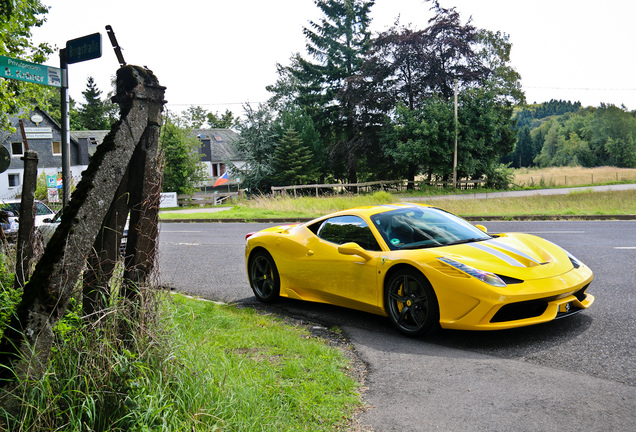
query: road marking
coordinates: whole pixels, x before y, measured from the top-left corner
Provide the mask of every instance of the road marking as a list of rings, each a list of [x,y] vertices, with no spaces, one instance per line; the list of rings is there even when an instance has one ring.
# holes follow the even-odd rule
[[[629,250],[636,250],[636,247],[614,247],[614,249]]]
[[[194,242],[190,243],[184,243],[166,242],[161,242],[162,244],[169,245],[178,245],[195,246],[199,246],[202,244]]]
[[[525,233],[532,234],[583,234],[586,232],[584,231],[524,231]]]

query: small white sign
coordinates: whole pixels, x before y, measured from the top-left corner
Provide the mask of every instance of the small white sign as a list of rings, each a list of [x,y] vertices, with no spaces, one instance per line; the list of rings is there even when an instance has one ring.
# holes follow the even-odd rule
[[[170,192],[166,193],[161,193],[160,196],[160,208],[177,207],[178,207],[177,194],[176,192]]]
[[[52,133],[25,133],[27,139],[51,139],[53,138]]]

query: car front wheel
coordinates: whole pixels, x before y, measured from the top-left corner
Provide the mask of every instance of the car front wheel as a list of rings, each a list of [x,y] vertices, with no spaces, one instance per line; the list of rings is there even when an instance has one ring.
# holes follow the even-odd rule
[[[424,275],[413,269],[400,269],[388,279],[385,288],[385,305],[386,311],[393,325],[402,333],[408,336],[420,336],[436,328],[439,324],[439,312],[438,303],[433,288]]]
[[[272,257],[267,251],[260,250],[253,253],[249,262],[249,278],[250,284],[256,296],[261,302],[270,303],[275,301],[279,298],[280,290],[280,278],[274,261]]]

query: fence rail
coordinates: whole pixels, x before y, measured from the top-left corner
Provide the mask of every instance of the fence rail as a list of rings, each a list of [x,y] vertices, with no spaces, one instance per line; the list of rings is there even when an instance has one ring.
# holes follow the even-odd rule
[[[198,205],[201,206],[216,205],[220,204],[227,199],[232,197],[239,196],[239,192],[231,192],[227,193],[202,194],[182,195],[177,195],[177,202],[179,206],[187,205],[190,206]]]
[[[296,198],[298,190],[309,189],[314,189],[316,197],[325,189],[332,189],[332,192],[339,191],[346,189],[353,189],[357,194],[362,191],[381,190],[400,190],[405,189],[411,184],[415,190],[424,186],[445,188],[453,185],[453,181],[444,181],[432,182],[424,181],[389,180],[385,181],[378,181],[358,183],[315,184],[307,185],[299,185],[272,187],[271,189],[274,196],[278,193],[285,197],[288,190],[292,190]],[[460,189],[472,189],[477,188],[485,184],[486,180],[481,179],[479,180],[469,180],[457,181],[457,184]]]

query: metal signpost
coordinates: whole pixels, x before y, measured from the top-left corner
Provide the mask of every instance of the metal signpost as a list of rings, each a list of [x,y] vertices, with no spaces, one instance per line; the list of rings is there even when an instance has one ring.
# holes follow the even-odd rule
[[[70,127],[68,81],[68,64],[76,63],[98,58],[102,56],[102,40],[100,32],[85,36],[67,41],[65,48],[60,50],[60,68],[33,63],[0,55],[0,77],[56,87],[61,88],[61,118],[63,202],[66,207],[70,197]],[[116,42],[111,26],[106,26],[107,31],[115,49]],[[123,60],[117,45],[116,50],[120,64]]]
[[[64,84],[61,88],[61,102],[62,156],[63,206],[66,207],[70,198],[70,127],[69,104],[68,81],[68,64],[76,63],[101,57],[101,33],[95,33],[86,36],[67,41],[66,48],[60,50],[60,68],[63,72],[64,80]]]
[[[65,85],[62,86],[60,98],[62,119],[62,198],[62,204],[65,208],[71,196],[71,137],[70,132],[71,121],[69,115],[68,72],[68,65],[98,58],[102,56],[102,36],[99,32],[93,34],[65,42],[67,47],[60,50],[60,66],[65,78]]]

